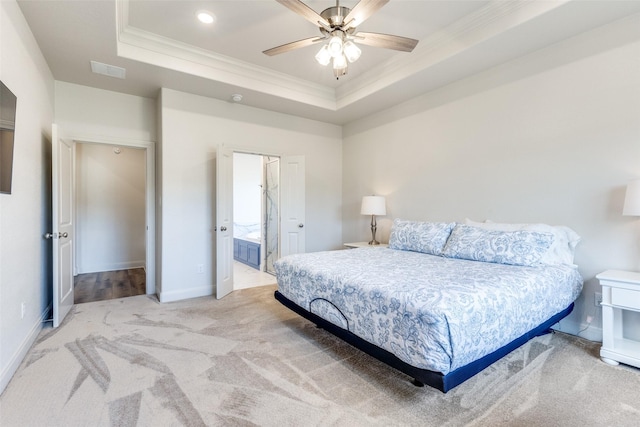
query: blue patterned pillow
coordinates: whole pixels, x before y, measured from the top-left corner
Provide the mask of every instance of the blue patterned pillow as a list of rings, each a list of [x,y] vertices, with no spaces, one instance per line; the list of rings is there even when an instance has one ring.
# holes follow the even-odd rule
[[[435,223],[410,221],[395,219],[392,227],[389,244],[390,249],[420,252],[435,255],[441,255],[444,246],[455,224],[456,223]]]
[[[488,230],[458,223],[453,230],[443,251],[443,255],[447,257],[512,265],[532,266],[538,264],[543,256],[549,249],[554,240],[554,236],[550,233],[520,230],[516,231],[510,231]]]

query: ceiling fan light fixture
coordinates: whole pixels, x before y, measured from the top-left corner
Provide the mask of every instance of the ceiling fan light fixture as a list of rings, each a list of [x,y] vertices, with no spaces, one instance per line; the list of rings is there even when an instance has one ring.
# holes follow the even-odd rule
[[[345,69],[347,68],[347,60],[345,56],[344,55],[340,55],[338,56],[333,58],[333,68],[334,70]]]
[[[343,43],[342,37],[338,36],[333,36],[330,40],[327,46],[328,46],[328,50],[333,58],[337,58],[338,56],[342,55]]]
[[[344,45],[343,52],[344,50],[344,55],[349,62],[352,63],[358,60],[361,55],[361,49],[356,46],[356,44],[351,41],[347,41]]]
[[[385,5],[390,0],[358,0],[352,9],[340,5],[340,0],[335,0],[335,6],[327,8],[318,14],[302,0],[276,0],[283,5],[313,24],[317,26],[322,36],[308,38],[292,42],[263,51],[267,56],[272,56],[314,44],[324,40],[327,44],[314,56],[320,65],[326,65],[333,60],[333,71],[336,78],[347,74],[348,63],[352,63],[358,60],[362,52],[353,42],[354,38],[359,43],[371,46],[406,52],[411,52],[417,44],[418,40],[392,35],[377,33],[358,33],[356,27]]]
[[[329,53],[329,49],[328,45],[324,45],[318,52],[315,57],[318,63],[324,66],[327,66],[330,62],[332,57],[330,51]]]
[[[345,68],[334,69],[333,71],[336,78],[337,79],[339,79],[339,77],[346,75],[348,70],[347,67],[343,67]]]

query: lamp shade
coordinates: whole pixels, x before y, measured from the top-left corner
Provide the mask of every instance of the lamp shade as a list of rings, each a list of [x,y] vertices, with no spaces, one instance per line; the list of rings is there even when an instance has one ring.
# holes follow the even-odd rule
[[[628,216],[640,216],[640,179],[631,182],[627,185],[623,210],[623,215]]]
[[[362,200],[361,214],[366,215],[386,215],[386,208],[385,197],[381,196],[364,196]]]

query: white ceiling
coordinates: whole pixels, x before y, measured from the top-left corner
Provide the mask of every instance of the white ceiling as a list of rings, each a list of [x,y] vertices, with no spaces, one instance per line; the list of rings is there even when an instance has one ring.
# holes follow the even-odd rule
[[[262,50],[321,34],[312,24],[274,0],[227,1],[151,0],[17,0],[56,80],[141,96],[155,98],[160,86],[229,101],[233,93],[243,94],[243,104],[338,124],[343,124],[384,109],[452,82],[562,40],[640,11],[640,0],[492,0],[392,0],[360,26],[358,30],[398,35],[418,39],[418,46],[411,54],[361,45],[362,57],[350,66],[348,74],[336,81],[331,68],[318,65],[314,58],[320,44],[271,57],[262,54]],[[125,80],[91,73],[90,60],[126,68]],[[203,9],[213,12],[218,20],[209,27],[195,20],[196,12]],[[336,4],[331,1],[309,0],[305,3],[317,12]],[[352,9],[357,0],[339,2]]]

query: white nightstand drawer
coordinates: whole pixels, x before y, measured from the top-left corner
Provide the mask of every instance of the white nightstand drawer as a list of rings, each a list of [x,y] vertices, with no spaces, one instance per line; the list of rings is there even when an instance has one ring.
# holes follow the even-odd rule
[[[611,301],[612,305],[616,306],[625,307],[636,310],[640,310],[640,292],[632,290],[616,288],[611,288]]]

